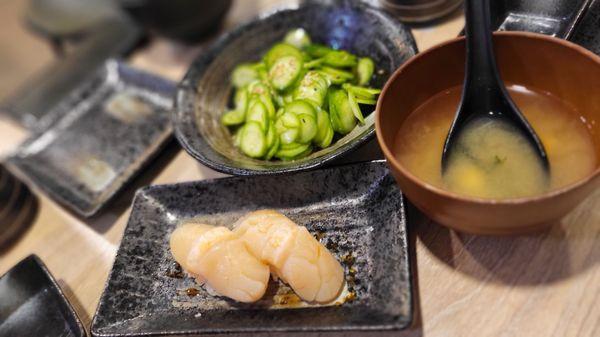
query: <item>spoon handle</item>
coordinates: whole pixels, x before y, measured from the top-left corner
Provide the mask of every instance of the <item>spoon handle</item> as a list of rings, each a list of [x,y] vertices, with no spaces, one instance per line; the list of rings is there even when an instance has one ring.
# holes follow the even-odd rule
[[[467,57],[465,77],[465,92],[472,93],[481,93],[481,96],[477,100],[467,99],[464,101],[473,102],[487,103],[487,106],[470,107],[473,109],[485,109],[479,111],[490,111],[486,109],[494,105],[488,100],[497,97],[496,92],[502,87],[501,80],[497,71],[496,62],[493,48],[490,18],[490,9],[489,0],[465,0],[466,34],[466,39]],[[480,99],[487,96],[490,99],[484,100]],[[482,93],[481,90],[487,90],[487,93]]]

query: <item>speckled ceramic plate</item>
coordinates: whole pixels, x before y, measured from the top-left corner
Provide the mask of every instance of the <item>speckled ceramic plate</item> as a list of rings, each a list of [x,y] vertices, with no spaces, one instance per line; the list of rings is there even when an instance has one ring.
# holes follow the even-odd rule
[[[36,255],[31,255],[20,262],[0,278],[0,336],[13,337],[83,337],[87,334],[82,324],[58,285],[40,259]]]
[[[394,330],[406,327],[412,320],[411,286],[408,261],[406,227],[402,196],[383,161],[378,161],[281,176],[237,177],[181,184],[147,187],[137,193],[130,218],[110,276],[92,324],[92,335],[97,337],[136,336],[189,336],[216,333],[249,333],[279,331],[306,331]],[[171,232],[185,219],[196,218],[213,225],[229,225],[248,211],[274,207],[299,224],[304,225],[325,244],[344,265],[348,289],[356,295],[356,299],[337,306],[307,307],[297,303],[291,307],[278,295],[285,295],[287,286],[272,281],[264,298],[257,303],[244,305],[211,295],[190,278],[181,275],[169,251],[168,239]]]
[[[36,134],[26,141],[8,161],[10,167],[26,180],[32,182],[55,199],[80,214],[90,216],[97,212],[161,147],[172,133],[169,117],[175,86],[169,81],[138,71],[111,59],[93,77],[59,104],[58,108],[65,111],[62,118],[48,129]]]
[[[175,134],[184,149],[193,157],[205,165],[222,172],[235,175],[259,175],[284,173],[309,169],[322,166],[346,155],[374,137],[374,107],[364,111],[366,123],[355,127],[352,131],[329,146],[301,159],[290,161],[272,160],[268,161],[250,158],[244,155],[235,147],[229,130],[220,124],[220,118],[227,106],[232,89],[228,80],[233,69],[237,64],[259,60],[262,55],[292,28],[305,28],[315,42],[346,50],[361,56],[370,56],[375,62],[377,70],[370,85],[381,88],[391,73],[418,52],[410,30],[382,9],[372,7],[363,1],[343,0],[327,0],[323,1],[307,1],[297,8],[280,10],[257,19],[226,34],[194,62],[179,86],[173,116]]]

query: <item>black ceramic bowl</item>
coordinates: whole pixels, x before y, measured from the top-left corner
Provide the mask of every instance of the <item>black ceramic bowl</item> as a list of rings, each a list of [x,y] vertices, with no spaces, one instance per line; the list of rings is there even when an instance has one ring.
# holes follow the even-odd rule
[[[292,161],[268,161],[252,159],[242,154],[233,144],[229,130],[220,124],[220,117],[227,108],[232,89],[228,79],[232,69],[239,63],[258,60],[275,42],[280,41],[288,30],[300,27],[308,31],[313,41],[349,51],[361,56],[368,56],[374,59],[378,71],[371,85],[380,88],[394,70],[416,53],[417,49],[411,33],[405,26],[383,11],[360,2],[345,0],[331,0],[318,3],[311,2],[294,9],[282,9],[236,29],[222,37],[212,48],[195,61],[179,86],[173,116],[173,122],[177,139],[188,153],[202,163],[218,171],[236,175],[277,174],[315,168],[346,154],[374,136],[374,114],[367,115],[365,125],[357,126],[353,131],[325,149],[320,150],[304,158]]]
[[[117,0],[121,7],[125,10],[138,22],[145,27],[151,30],[170,38],[181,40],[188,42],[195,42],[203,38],[204,36],[218,28],[219,24],[227,12],[231,5],[232,0],[200,1],[202,0]]]

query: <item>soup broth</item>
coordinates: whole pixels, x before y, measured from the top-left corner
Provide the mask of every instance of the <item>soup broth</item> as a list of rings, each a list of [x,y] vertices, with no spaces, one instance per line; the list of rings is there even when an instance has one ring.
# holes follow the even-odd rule
[[[550,163],[550,176],[545,172],[534,151],[525,138],[518,133],[510,126],[496,120],[480,120],[472,123],[465,128],[458,140],[456,150],[448,163],[446,173],[442,176],[441,161],[443,145],[460,100],[461,86],[453,87],[432,97],[413,112],[405,121],[397,134],[394,149],[396,157],[413,175],[434,186],[467,196],[497,199],[516,198],[536,195],[571,184],[585,177],[595,169],[597,160],[591,138],[584,121],[574,108],[547,93],[513,85],[508,87],[511,96],[537,133],[545,147]]]

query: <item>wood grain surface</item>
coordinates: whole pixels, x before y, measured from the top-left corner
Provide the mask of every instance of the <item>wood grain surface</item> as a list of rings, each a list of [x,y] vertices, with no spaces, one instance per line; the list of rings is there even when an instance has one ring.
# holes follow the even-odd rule
[[[378,333],[350,334],[354,336],[479,336],[543,336],[547,337],[578,336],[600,337],[600,191],[598,191],[561,222],[546,232],[536,235],[517,237],[481,237],[459,234],[434,224],[412,209],[409,213],[411,246],[415,292],[415,322],[408,331],[385,334]],[[162,153],[100,216],[92,219],[80,219],[36,190],[39,200],[35,220],[19,240],[0,252],[0,275],[5,272],[21,259],[32,253],[38,254],[56,277],[88,329],[127,221],[134,191],[141,186],[212,178],[223,176],[195,162],[173,142]],[[191,48],[155,37],[149,45],[132,56],[130,61],[134,65],[176,80],[182,76],[191,60],[205,49],[210,41]],[[457,35],[462,27],[462,17],[457,14],[432,26],[413,28],[420,50]],[[287,5],[286,1],[237,1],[226,21],[225,30],[275,6]],[[10,122],[0,121],[0,153],[7,153],[23,138],[24,132]],[[0,39],[11,39],[10,34],[0,34]],[[11,29],[25,29],[17,25]],[[3,63],[0,69],[10,66]]]

